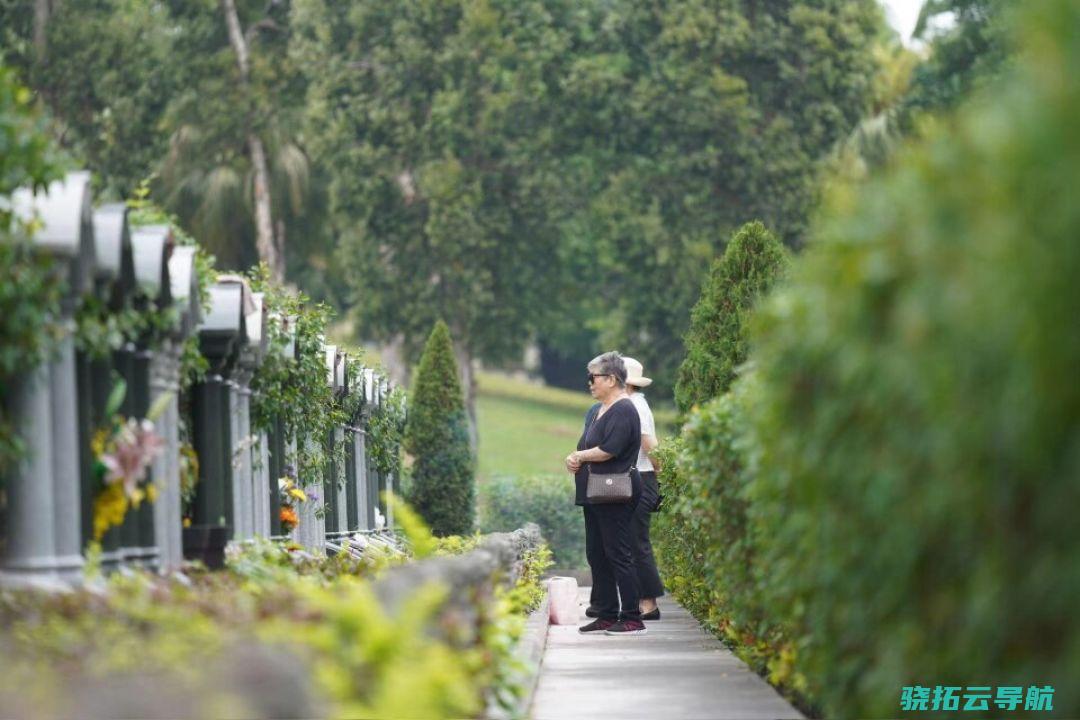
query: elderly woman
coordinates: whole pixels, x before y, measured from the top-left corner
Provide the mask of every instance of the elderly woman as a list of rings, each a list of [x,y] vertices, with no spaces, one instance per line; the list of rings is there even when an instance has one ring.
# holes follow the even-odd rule
[[[621,355],[609,351],[593,359],[587,366],[590,392],[598,402],[587,414],[585,428],[575,451],[566,458],[566,468],[576,476],[576,504],[583,506],[586,535],[586,555],[592,572],[594,605],[599,618],[578,629],[582,633],[604,633],[610,635],[633,635],[646,633],[639,606],[639,589],[634,554],[634,510],[640,491],[640,479],[635,468],[630,475],[636,480],[634,496],[630,502],[617,504],[596,504],[589,501],[587,490],[589,473],[616,474],[631,471],[637,459],[641,442],[641,432],[638,412],[626,393],[627,371]]]

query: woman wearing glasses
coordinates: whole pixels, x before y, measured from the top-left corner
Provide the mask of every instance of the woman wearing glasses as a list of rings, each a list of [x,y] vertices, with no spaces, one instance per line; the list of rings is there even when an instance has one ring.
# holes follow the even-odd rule
[[[598,619],[578,629],[583,633],[604,633],[610,635],[636,635],[646,633],[639,606],[639,588],[634,556],[634,507],[640,493],[640,479],[634,467],[640,449],[641,432],[638,412],[626,393],[627,370],[622,358],[617,352],[607,352],[593,359],[588,365],[588,380],[591,394],[598,402],[588,413],[584,430],[575,451],[566,458],[566,469],[575,474],[576,504],[583,506],[586,532],[586,554],[592,573],[594,589],[593,599]],[[628,503],[610,504],[592,504],[587,497],[588,474],[621,474],[629,471],[634,482],[634,497]]]

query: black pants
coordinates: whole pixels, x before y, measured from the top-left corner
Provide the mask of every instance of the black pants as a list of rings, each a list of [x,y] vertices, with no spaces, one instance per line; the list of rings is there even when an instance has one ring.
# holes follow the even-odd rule
[[[643,488],[640,500],[634,507],[632,522],[635,566],[639,584],[640,596],[644,598],[657,598],[665,594],[664,587],[659,575],[650,539],[650,525],[652,513],[656,510],[659,500],[659,489],[655,472],[641,472]]]
[[[632,525],[635,504],[621,505],[584,505],[586,535],[586,554],[592,573],[593,586],[592,599],[600,618],[615,620],[640,620],[638,581],[633,554],[633,532]]]

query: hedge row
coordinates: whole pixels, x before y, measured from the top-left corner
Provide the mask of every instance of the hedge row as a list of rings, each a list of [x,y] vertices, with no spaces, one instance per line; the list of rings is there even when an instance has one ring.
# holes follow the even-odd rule
[[[817,240],[755,318],[750,371],[728,396],[698,410],[687,430],[676,466],[663,480],[670,511],[659,520],[656,537],[669,582],[699,613],[716,604],[709,618],[752,661],[761,663],[828,717],[896,717],[903,686],[1054,686],[1054,711],[1061,716],[1080,716],[1080,625],[1075,612],[1080,582],[1080,528],[1073,517],[1080,504],[1080,292],[1080,206],[1073,197],[1080,182],[1080,6],[1064,0],[1048,0],[1024,5],[1022,57],[1013,75],[918,146],[908,147],[894,169],[861,189],[838,192],[817,231]]]

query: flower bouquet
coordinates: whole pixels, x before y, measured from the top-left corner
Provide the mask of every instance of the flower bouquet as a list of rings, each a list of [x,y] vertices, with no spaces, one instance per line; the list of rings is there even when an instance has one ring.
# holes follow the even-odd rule
[[[287,534],[297,527],[299,523],[298,509],[300,504],[308,502],[314,499],[314,495],[300,488],[297,481],[295,471],[292,466],[285,466],[285,475],[278,480],[280,499],[279,519],[281,523],[282,531]]]
[[[151,417],[160,414],[159,405],[163,410],[167,396],[157,401],[146,419],[127,418],[117,413],[126,392],[126,385],[122,380],[110,394],[105,415],[110,418],[106,426],[97,430],[92,439],[93,471],[99,489],[93,503],[93,538],[99,542],[107,531],[123,522],[129,507],[138,507],[144,499],[153,502],[156,498],[156,488],[148,478],[147,470],[164,448],[164,441],[155,431]]]

